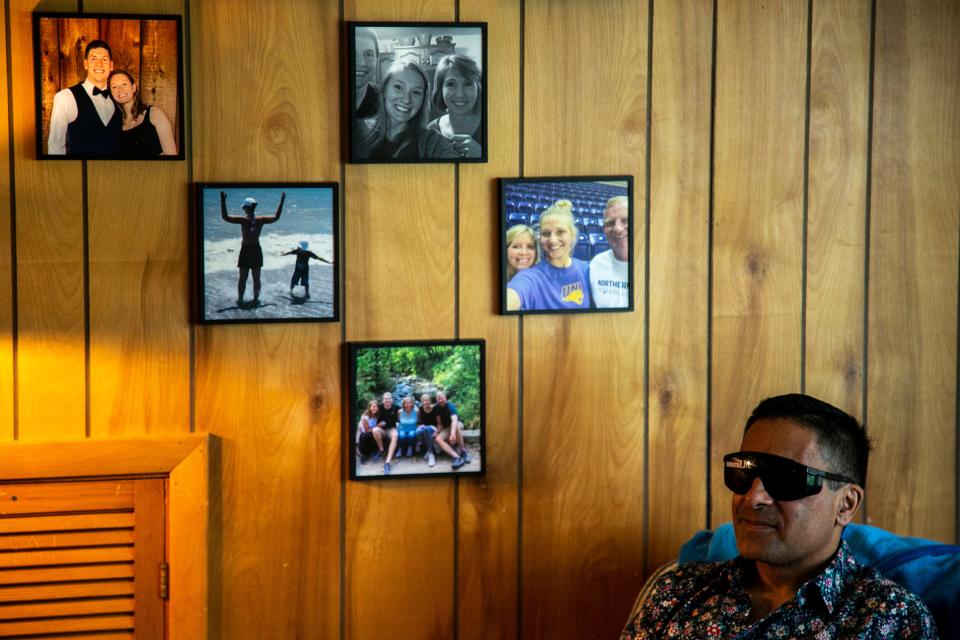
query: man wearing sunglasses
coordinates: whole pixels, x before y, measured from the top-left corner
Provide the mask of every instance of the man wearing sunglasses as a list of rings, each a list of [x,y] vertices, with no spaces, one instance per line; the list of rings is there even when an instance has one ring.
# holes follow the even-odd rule
[[[722,458],[725,485],[732,493],[732,518],[740,557],[726,563],[688,563],[666,572],[657,580],[636,617],[627,625],[621,640],[664,638],[736,638],[746,640],[785,638],[840,638],[849,639],[898,638],[937,639],[936,625],[923,602],[898,585],[881,577],[875,570],[859,564],[841,537],[844,526],[852,521],[863,500],[870,442],[854,417],[822,401],[798,393],[765,399],[756,407],[746,424],[740,450]]]

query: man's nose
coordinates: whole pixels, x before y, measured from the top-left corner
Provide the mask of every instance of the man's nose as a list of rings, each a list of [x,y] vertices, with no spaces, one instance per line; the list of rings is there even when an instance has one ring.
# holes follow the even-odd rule
[[[774,500],[767,492],[759,476],[754,479],[754,480],[750,488],[744,496],[745,501],[752,506],[758,506],[771,504]]]

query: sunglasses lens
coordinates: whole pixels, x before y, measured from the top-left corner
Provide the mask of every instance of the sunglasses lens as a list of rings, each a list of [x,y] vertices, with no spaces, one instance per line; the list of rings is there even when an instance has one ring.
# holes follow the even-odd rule
[[[820,493],[822,486],[813,476],[808,477],[805,466],[790,460],[776,456],[760,454],[734,454],[724,456],[724,476],[725,484],[730,490],[739,495],[744,495],[750,490],[756,477],[760,477],[765,491],[773,499],[779,501],[792,501]]]
[[[724,456],[724,481],[727,488],[737,494],[742,495],[748,492],[760,470],[759,462],[752,456],[743,456],[735,453]]]
[[[757,474],[750,470],[733,469],[729,467],[725,467],[724,472],[724,481],[727,488],[737,494],[742,495],[748,492]]]
[[[805,471],[800,478],[793,470],[784,469],[775,471],[771,470],[770,474],[764,474],[764,486],[768,494],[777,501],[789,501],[798,499],[806,496],[805,489]]]

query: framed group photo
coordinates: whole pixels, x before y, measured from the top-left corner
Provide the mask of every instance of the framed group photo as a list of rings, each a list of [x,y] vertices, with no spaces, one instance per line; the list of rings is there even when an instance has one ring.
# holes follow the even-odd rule
[[[37,153],[39,159],[119,159],[123,160],[184,159],[182,34],[181,17],[176,15],[153,15],[37,12],[33,14]]]
[[[195,261],[197,278],[196,315],[199,323],[227,323],[336,321],[339,315],[338,240],[338,185],[334,183],[209,183],[196,185],[195,221],[196,225]]]
[[[477,476],[485,473],[485,342],[481,340],[348,343],[349,407],[345,439],[350,479],[361,480],[448,476]]]
[[[500,226],[501,236],[500,286],[502,314],[550,313],[580,313],[634,310],[633,176],[602,176],[594,177],[521,178],[500,179]]]
[[[358,163],[487,162],[487,54],[486,23],[398,22],[349,22],[347,26],[348,63],[347,102],[349,161]]]

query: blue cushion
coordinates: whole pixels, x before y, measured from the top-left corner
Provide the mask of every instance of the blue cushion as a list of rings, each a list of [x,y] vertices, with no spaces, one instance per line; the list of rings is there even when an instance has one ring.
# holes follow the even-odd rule
[[[941,544],[930,540],[898,536],[885,530],[868,525],[850,524],[845,528],[843,537],[860,563],[875,568],[886,577],[900,584],[918,596],[926,603],[937,623],[941,638],[960,638],[960,547]],[[699,531],[681,547],[679,562],[708,561],[726,561],[738,556],[732,523],[727,523],[712,531]]]

